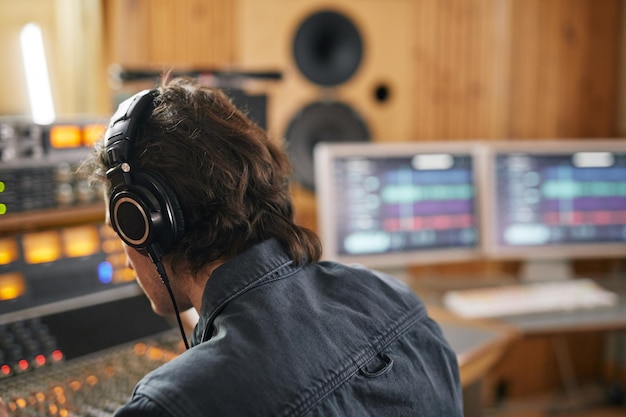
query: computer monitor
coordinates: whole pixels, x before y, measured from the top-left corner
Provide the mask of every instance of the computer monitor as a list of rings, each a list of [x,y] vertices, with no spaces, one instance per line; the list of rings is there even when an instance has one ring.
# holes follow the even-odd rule
[[[571,277],[570,259],[626,256],[626,140],[587,139],[583,140],[513,141],[488,143],[484,149],[483,180],[484,245],[486,255],[493,258],[524,260],[522,274],[524,279],[554,279]]]
[[[315,181],[319,232],[324,248],[324,258],[345,263],[356,263],[400,274],[410,265],[471,260],[480,257],[479,217],[477,211],[477,194],[475,168],[476,145],[468,142],[427,143],[423,142],[391,143],[385,142],[354,143],[319,143],[315,149]]]

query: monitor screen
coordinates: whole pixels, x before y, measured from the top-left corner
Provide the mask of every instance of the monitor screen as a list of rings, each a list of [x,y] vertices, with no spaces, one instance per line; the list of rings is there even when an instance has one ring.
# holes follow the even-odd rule
[[[402,268],[415,264],[447,262],[473,259],[480,255],[480,243],[474,168],[477,150],[472,143],[435,143],[410,142],[406,143],[320,143],[315,150],[315,166],[319,232],[324,248],[324,258],[349,263],[358,263],[372,267]]]
[[[626,141],[589,139],[573,141],[500,142],[491,144],[485,148],[485,207],[485,248],[488,256],[500,258],[569,258],[619,256],[626,254]]]

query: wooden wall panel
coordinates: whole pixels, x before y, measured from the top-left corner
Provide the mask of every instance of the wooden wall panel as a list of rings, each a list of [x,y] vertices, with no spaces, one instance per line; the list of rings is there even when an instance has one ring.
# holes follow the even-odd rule
[[[537,138],[612,136],[617,132],[618,59],[622,9],[621,0],[438,0],[413,0],[410,9],[412,32],[406,42],[388,46],[403,52],[410,59],[402,67],[402,85],[395,88],[396,93],[403,95],[410,90],[412,98],[397,115],[412,115],[407,133],[397,135],[395,129],[389,136],[417,140]],[[295,21],[290,10],[297,6],[275,10],[276,2],[258,2],[239,0],[151,0],[104,0],[109,21],[107,38],[110,42],[110,61],[131,67],[190,67],[261,66],[265,69],[286,69],[288,77],[294,74],[287,49],[289,44],[284,31],[276,30],[273,40],[255,43],[252,53],[250,39],[255,39],[254,32],[273,25],[277,28],[293,27]],[[310,94],[311,87],[302,82],[288,87],[291,97]],[[251,16],[253,26],[240,24],[251,5],[262,12]],[[288,109],[277,107],[276,115],[270,114],[270,119],[283,120],[290,117]],[[347,11],[354,7],[363,15],[368,9],[358,8],[358,0],[344,0],[343,6]],[[309,4],[328,5],[323,1],[308,1]],[[282,49],[283,56],[277,61],[275,52]],[[391,105],[376,111],[385,113]],[[360,87],[349,85],[350,92]],[[376,132],[377,136],[384,137],[385,132]],[[408,122],[399,119],[398,126]]]
[[[617,0],[472,0],[442,0],[437,2],[417,1],[414,7],[416,26],[415,50],[415,102],[414,135],[417,140],[483,138],[488,139],[616,136],[616,120],[618,60],[621,20],[621,2]]]
[[[510,11],[511,0],[453,0],[431,1],[423,0],[414,2],[415,29],[414,50],[413,54],[415,63],[413,136],[417,140],[488,138],[488,139],[505,137],[507,116],[505,109],[507,100]]]
[[[517,138],[533,138],[546,137],[553,138],[614,136],[616,132],[617,77],[618,71],[618,50],[621,2],[617,0],[550,0],[513,1],[511,11],[510,73],[508,106],[510,125],[506,136]]]
[[[234,21],[234,12],[235,2],[230,0],[105,0],[108,24],[109,61],[130,68],[219,68],[232,64],[234,55],[234,43],[236,28]]]

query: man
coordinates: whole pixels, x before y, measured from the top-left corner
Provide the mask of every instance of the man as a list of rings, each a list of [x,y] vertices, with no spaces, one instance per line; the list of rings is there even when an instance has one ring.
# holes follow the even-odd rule
[[[320,261],[321,245],[315,234],[295,224],[288,186],[290,165],[285,153],[263,131],[236,109],[222,92],[181,77],[162,84],[158,89],[137,94],[119,107],[101,144],[87,165],[105,185],[108,208],[108,222],[122,238],[129,263],[157,315],[178,315],[178,309],[195,308],[199,316],[188,351],[142,378],[128,403],[116,412],[118,417],[137,416],[432,416],[445,417],[462,416],[462,402],[456,358],[435,323],[428,317],[424,306],[410,289],[388,276],[362,268]]]

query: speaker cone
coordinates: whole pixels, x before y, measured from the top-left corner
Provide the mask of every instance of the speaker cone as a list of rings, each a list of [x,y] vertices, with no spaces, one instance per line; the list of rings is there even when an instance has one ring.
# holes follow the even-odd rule
[[[363,142],[371,140],[368,127],[361,117],[352,107],[340,102],[314,102],[305,107],[291,120],[285,136],[286,142],[286,149],[290,157],[293,166],[295,179],[308,189],[314,190],[314,172],[313,151],[318,142]]]
[[[342,83],[349,79],[357,70],[362,59],[363,51],[362,39],[355,25],[344,15],[331,11],[321,11],[310,16],[300,25],[294,38],[293,49],[294,56],[297,66],[304,76],[314,83],[324,86],[334,86]]]

